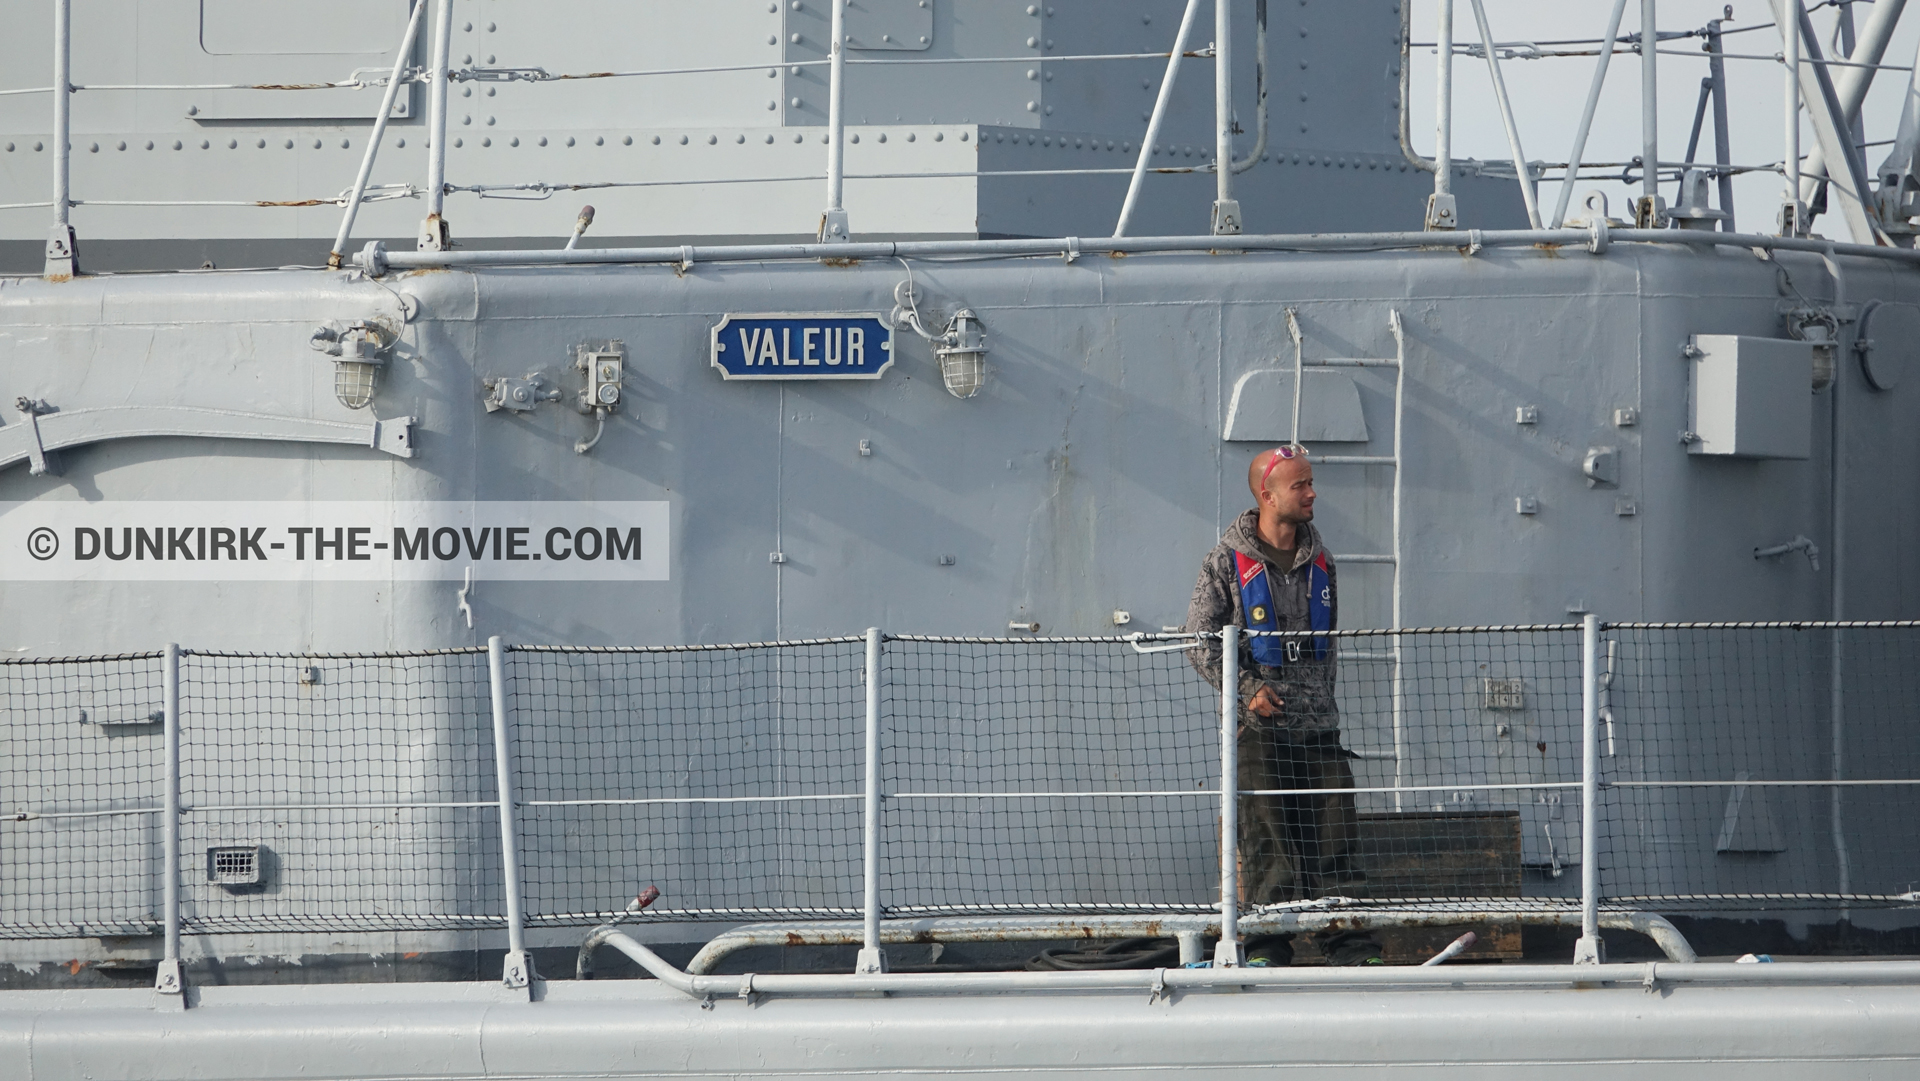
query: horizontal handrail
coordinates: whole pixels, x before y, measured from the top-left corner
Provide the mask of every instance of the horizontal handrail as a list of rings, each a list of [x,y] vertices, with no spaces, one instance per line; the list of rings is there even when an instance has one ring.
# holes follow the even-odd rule
[[[1611,244],[1649,244],[1855,256],[1920,265],[1920,250],[1847,243],[1806,238],[1677,229],[1605,229],[1597,226],[1591,229],[1487,230],[1215,236],[1126,237],[683,246],[634,248],[511,250],[391,251],[375,241],[355,256],[355,264],[372,273],[433,267],[552,266],[608,263],[665,264],[880,259],[947,256],[1020,257],[1064,257],[1071,252],[1079,255],[1223,252],[1350,253],[1481,250],[1494,247],[1588,248],[1599,258]]]
[[[696,999],[730,997],[749,999],[755,994],[850,996],[892,991],[911,993],[981,993],[1134,990],[1160,994],[1167,990],[1253,987],[1378,989],[1387,987],[1586,986],[1608,983],[1655,989],[1662,982],[1761,985],[1834,985],[1920,982],[1920,961],[1762,964],[1658,962],[1639,964],[1468,966],[1333,966],[1322,968],[1173,968],[1140,970],[1044,973],[1012,972],[937,974],[880,973],[860,975],[802,974],[695,975],[679,969],[623,932],[611,929],[594,942],[615,947],[660,981]]]

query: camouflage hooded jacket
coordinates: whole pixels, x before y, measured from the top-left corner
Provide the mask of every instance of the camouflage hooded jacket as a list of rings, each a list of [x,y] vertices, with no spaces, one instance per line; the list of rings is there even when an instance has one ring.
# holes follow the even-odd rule
[[[1303,659],[1277,668],[1256,664],[1243,638],[1239,664],[1239,694],[1242,724],[1252,727],[1270,727],[1282,734],[1306,734],[1337,731],[1340,723],[1334,693],[1337,639],[1330,640],[1326,660]],[[1236,519],[1205,559],[1190,600],[1186,630],[1215,635],[1223,625],[1246,626],[1233,553],[1237,551],[1256,560],[1265,560],[1254,540],[1258,524],[1256,511],[1249,510]],[[1324,548],[1318,533],[1309,523],[1300,526],[1294,565],[1288,569],[1266,564],[1280,631],[1310,630],[1306,566]],[[1221,642],[1213,636],[1187,652],[1191,665],[1218,690],[1221,682]],[[1261,686],[1270,686],[1283,702],[1282,712],[1262,719],[1246,708]],[[1330,555],[1327,564],[1332,593],[1331,608],[1334,629],[1338,627],[1338,589],[1336,572]]]

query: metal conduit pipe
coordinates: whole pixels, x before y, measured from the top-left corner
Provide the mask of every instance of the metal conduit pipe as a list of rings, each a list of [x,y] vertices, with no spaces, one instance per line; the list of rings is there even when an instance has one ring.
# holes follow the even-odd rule
[[[1162,993],[1169,990],[1249,987],[1379,989],[1388,987],[1585,986],[1610,982],[1653,988],[1664,982],[1776,985],[1852,985],[1920,982],[1920,961],[1764,964],[1651,962],[1642,964],[1469,966],[1371,966],[1304,968],[1167,969],[1028,973],[821,975],[801,974],[694,975],[677,968],[621,931],[610,931],[603,939],[664,983],[694,998],[726,996],[748,999],[755,994],[863,996],[878,992],[938,994],[1123,990]]]
[[[1608,47],[1599,50],[1595,69],[1569,156],[1566,175],[1557,198],[1555,210],[1547,226],[1558,229],[1563,224],[1582,161],[1583,155],[1614,50]],[[1616,0],[1608,21],[1602,41],[1608,43],[1616,41],[1627,0]]]
[[[1845,124],[1851,126],[1857,119],[1868,91],[1903,11],[1906,0],[1879,0],[1873,6],[1848,58],[1851,63],[1870,66],[1858,67],[1842,67],[1833,80]],[[1825,175],[1826,167],[1822,150],[1816,147],[1808,156],[1803,167],[1802,199],[1811,199],[1812,189]]]
[[[1658,0],[1641,0],[1641,20],[1639,49],[1641,64],[1642,161],[1642,210],[1636,217],[1638,224],[1644,227],[1656,227],[1662,224],[1658,208],[1658,138],[1657,51],[1658,38],[1656,10]]]
[[[1133,174],[1113,234],[1116,238],[1125,236],[1139,199],[1172,92],[1201,0],[1188,0],[1169,55],[1168,61],[1136,162]]]
[[[377,155],[385,133],[407,64],[411,56],[418,31],[428,0],[414,0],[413,9],[395,58],[386,90],[345,208],[335,241],[328,256],[328,267],[335,269],[341,267],[348,239],[367,188]]]
[[[450,246],[449,232],[444,218],[447,102],[449,78],[449,57],[453,0],[437,0],[429,79],[427,211],[417,243],[418,249],[425,251],[443,251]]]
[[[1256,143],[1246,158],[1232,162],[1232,170],[1236,173],[1247,171],[1263,158],[1268,144],[1269,115],[1268,98],[1268,0],[1256,0],[1255,16],[1256,20],[1255,56],[1256,90]]]
[[[1242,232],[1239,206],[1232,196],[1233,132],[1231,38],[1231,20],[1232,6],[1230,0],[1215,0],[1215,40],[1213,44],[1215,75],[1216,145],[1213,165],[1216,179],[1216,195],[1211,214],[1211,232],[1215,235],[1233,235]]]
[[[1598,256],[1612,243],[1646,243],[1675,246],[1796,251],[1825,255],[1866,257],[1920,265],[1920,250],[1825,241],[1802,237],[1659,229],[1593,229],[1468,230],[1438,236],[1432,231],[1176,237],[1141,237],[871,242],[844,244],[782,244],[526,250],[388,251],[383,243],[373,241],[354,256],[355,265],[376,275],[389,271],[435,267],[546,266],[605,264],[672,264],[839,259],[882,259],[942,256],[1059,257],[1074,251],[1081,255],[1261,251],[1300,253],[1361,253],[1428,249],[1449,252],[1491,247],[1584,247]]]
[[[1013,917],[935,917],[881,922],[877,939],[883,944],[1178,938],[1181,934],[1219,938],[1221,919],[1212,913]],[[1464,909],[1420,911],[1372,911],[1343,908],[1303,909],[1246,914],[1237,921],[1241,932],[1250,935],[1318,932],[1328,930],[1445,927],[1479,923],[1506,922],[1540,926],[1580,927],[1582,915],[1575,911],[1509,911]],[[867,929],[854,921],[812,921],[752,924],[728,930],[706,943],[686,966],[692,975],[708,975],[728,956],[752,947],[851,945],[862,943]],[[1608,930],[1631,931],[1650,937],[1671,962],[1694,963],[1697,955],[1682,933],[1663,917],[1643,912],[1600,913],[1598,927]],[[618,927],[608,924],[589,935],[583,947],[588,953]]]
[[[1484,8],[1483,0],[1471,0],[1472,7],[1508,143],[1530,224],[1537,230],[1543,227],[1532,171],[1526,161],[1519,134],[1498,60],[1497,51]]]
[[[70,277],[78,271],[74,234],[70,221],[70,113],[72,89],[70,66],[71,56],[71,0],[54,0],[54,48],[53,52],[54,82],[52,101],[52,196],[53,220],[46,249],[45,277],[55,280]]]

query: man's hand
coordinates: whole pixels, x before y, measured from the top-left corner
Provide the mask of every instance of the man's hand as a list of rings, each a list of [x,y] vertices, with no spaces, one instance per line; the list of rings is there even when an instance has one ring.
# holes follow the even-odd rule
[[[1270,686],[1262,686],[1251,700],[1248,707],[1251,712],[1260,717],[1271,717],[1281,712],[1283,708],[1283,702]]]

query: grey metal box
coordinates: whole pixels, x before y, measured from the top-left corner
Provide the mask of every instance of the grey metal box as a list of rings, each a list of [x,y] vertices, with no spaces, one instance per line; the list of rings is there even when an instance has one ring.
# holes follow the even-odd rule
[[[1750,458],[1807,459],[1811,447],[1813,343],[1741,336],[1701,334],[1693,336],[1690,406],[1690,454]]]

